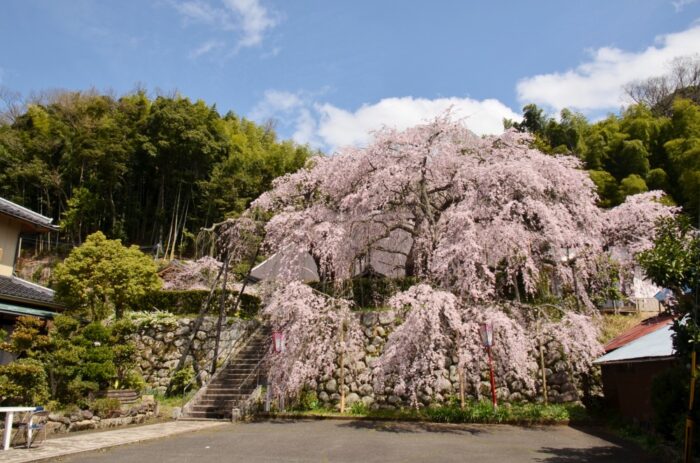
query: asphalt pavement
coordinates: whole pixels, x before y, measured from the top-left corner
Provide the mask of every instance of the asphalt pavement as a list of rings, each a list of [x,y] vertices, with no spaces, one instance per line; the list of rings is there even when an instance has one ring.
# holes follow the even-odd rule
[[[636,447],[589,429],[576,429],[566,426],[522,427],[502,425],[447,425],[420,423],[375,422],[355,420],[275,420],[251,423],[236,423],[160,439],[61,458],[65,463],[92,462],[98,463],[171,462],[219,463],[226,462],[475,462],[483,463],[528,462],[571,463],[600,462],[626,462],[643,463],[657,461]]]

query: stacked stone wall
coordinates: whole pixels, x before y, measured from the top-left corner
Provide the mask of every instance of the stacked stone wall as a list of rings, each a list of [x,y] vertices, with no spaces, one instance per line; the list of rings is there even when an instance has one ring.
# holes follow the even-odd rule
[[[383,311],[358,313],[363,331],[364,357],[353,364],[345,364],[345,383],[346,403],[349,407],[358,402],[371,409],[386,408],[394,408],[411,405],[409,396],[397,396],[389,385],[382,391],[375,391],[373,371],[377,358],[381,355],[389,335],[403,322],[393,310]],[[556,343],[550,340],[544,344],[548,394],[549,403],[576,402],[583,396],[581,378],[572,374],[564,357]],[[429,389],[422,391],[418,398],[421,405],[439,404],[459,396],[459,380],[456,357],[449,360],[442,372],[442,379],[438,381],[436,390]],[[514,402],[527,401],[542,401],[541,371],[536,362],[534,352],[531,367],[536,385],[536,393],[527,390],[519,380],[500,382],[508,384],[497,387],[497,395],[500,401]],[[332,377],[321,377],[316,391],[320,402],[326,406],[339,406],[340,398],[340,364]],[[484,367],[480,378],[465,378],[465,395],[467,399],[476,400],[491,398],[489,372],[484,353]]]
[[[180,318],[172,317],[165,320],[157,320],[139,325],[138,331],[134,336],[137,359],[136,370],[142,375],[148,386],[162,393],[166,391],[175,368],[183,354],[187,343],[193,333],[195,318]],[[197,372],[202,372],[200,377],[204,383],[209,379],[215,345],[217,317],[205,317],[194,338],[191,351],[186,360],[186,365],[192,365]],[[225,353],[237,348],[258,323],[248,320],[228,319],[223,327],[219,351]]]

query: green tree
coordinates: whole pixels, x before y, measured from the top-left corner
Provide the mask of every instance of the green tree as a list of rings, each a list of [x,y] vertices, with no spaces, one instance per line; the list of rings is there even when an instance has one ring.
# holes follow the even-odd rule
[[[612,207],[620,203],[620,193],[616,179],[608,172],[603,170],[590,170],[589,174],[596,187],[599,198],[598,204],[602,207]]]
[[[88,236],[82,245],[74,249],[63,263],[59,264],[54,272],[53,279],[57,299],[68,307],[67,313],[85,317],[92,321],[101,321],[113,313],[118,319],[147,292],[159,289],[162,283],[156,273],[156,266],[153,260],[141,252],[136,246],[126,247],[122,245],[120,240],[108,240],[101,231]]]
[[[700,287],[700,232],[692,226],[687,217],[680,216],[675,219],[664,222],[659,229],[652,249],[644,252],[639,256],[639,261],[648,276],[655,284],[673,291],[674,297],[678,300],[670,307],[676,316],[673,327],[675,332],[674,343],[677,352],[684,356],[688,354],[692,347],[700,341],[700,331],[698,327],[698,291]]]
[[[620,191],[623,196],[627,196],[636,194],[648,191],[648,188],[643,178],[636,174],[631,174],[620,182]]]

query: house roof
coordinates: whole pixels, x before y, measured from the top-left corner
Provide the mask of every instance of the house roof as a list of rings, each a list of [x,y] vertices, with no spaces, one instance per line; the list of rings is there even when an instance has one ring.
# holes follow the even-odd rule
[[[0,302],[0,313],[19,316],[33,316],[43,318],[53,318],[56,314],[55,312],[33,308],[30,308],[13,304],[2,302]]]
[[[14,218],[24,223],[32,226],[33,231],[53,231],[59,228],[52,224],[52,219],[42,215],[8,200],[0,197],[0,213]]]
[[[279,254],[275,253],[267,259],[253,268],[250,273],[250,280],[257,282],[263,280],[272,280],[276,279],[281,271],[281,259]],[[296,275],[296,279],[305,282],[319,281],[318,270],[315,262],[310,254],[305,253],[301,258],[298,264],[294,270]]]
[[[639,338],[671,324],[673,320],[672,315],[664,313],[657,316],[645,319],[640,323],[622,333],[607,343],[604,347],[605,353],[610,352],[623,346]]]
[[[661,360],[673,358],[674,353],[671,326],[667,324],[630,342],[606,354],[594,361],[595,364],[628,363]]]
[[[0,302],[17,302],[35,306],[61,308],[61,306],[54,301],[54,291],[50,289],[13,276],[0,276]]]

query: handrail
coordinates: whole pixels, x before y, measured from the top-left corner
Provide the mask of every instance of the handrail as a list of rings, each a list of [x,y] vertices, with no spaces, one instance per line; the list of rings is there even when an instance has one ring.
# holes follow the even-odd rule
[[[237,390],[237,391],[240,395],[241,390],[248,382],[248,381],[253,374],[254,373],[258,373],[258,379],[259,377],[259,369],[262,363],[267,359],[264,355],[258,362],[253,369],[240,384]]]

